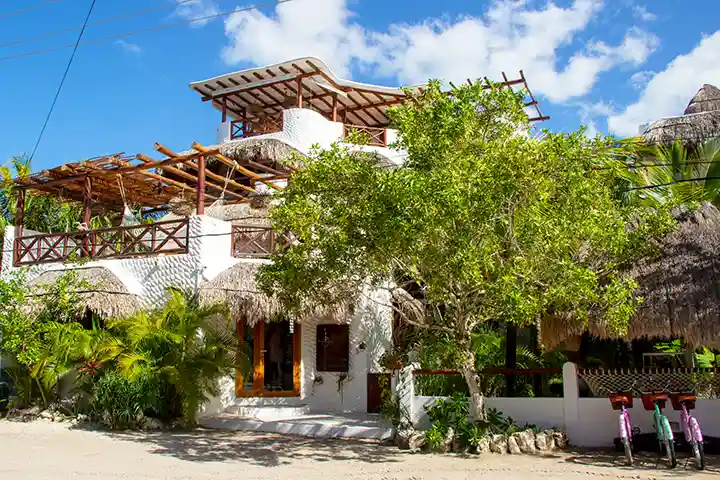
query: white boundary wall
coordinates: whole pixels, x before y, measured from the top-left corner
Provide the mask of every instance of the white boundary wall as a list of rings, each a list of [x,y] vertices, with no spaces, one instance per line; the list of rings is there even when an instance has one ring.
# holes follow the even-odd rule
[[[515,398],[489,397],[485,398],[486,407],[495,409],[513,418],[518,425],[534,424],[544,428],[556,428],[566,430],[571,445],[583,447],[612,447],[613,440],[618,434],[618,412],[613,410],[607,398],[579,398],[577,367],[574,363],[566,363],[563,367],[563,398],[531,398],[519,397]],[[442,397],[415,396],[412,370],[420,368],[416,365],[409,365],[402,370],[398,376],[397,392],[403,405],[416,428],[426,429],[431,425],[424,408]],[[720,399],[699,399],[693,412],[697,418],[705,435],[720,437]],[[652,412],[645,411],[639,398],[636,398],[630,413],[633,427],[639,427],[642,432],[652,432]],[[679,422],[679,412],[672,410],[670,403],[664,411],[671,422]],[[675,431],[679,431],[678,425],[673,425]]]

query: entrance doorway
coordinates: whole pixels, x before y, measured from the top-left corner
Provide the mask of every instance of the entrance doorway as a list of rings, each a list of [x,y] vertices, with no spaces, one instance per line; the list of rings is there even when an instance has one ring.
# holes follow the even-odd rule
[[[241,359],[236,374],[236,397],[279,397],[300,396],[301,333],[299,324],[286,321],[268,322],[260,322],[253,327],[247,326],[244,321],[239,321],[237,325],[237,331],[240,342],[241,351],[245,358]]]

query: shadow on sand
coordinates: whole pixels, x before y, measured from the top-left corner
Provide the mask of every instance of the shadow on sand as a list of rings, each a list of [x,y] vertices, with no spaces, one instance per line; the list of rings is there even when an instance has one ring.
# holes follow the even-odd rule
[[[149,453],[169,456],[187,461],[203,463],[210,462],[238,461],[258,465],[272,467],[292,463],[289,461],[307,459],[317,462],[348,461],[373,463],[380,462],[398,462],[405,453],[391,445],[340,439],[325,439],[264,433],[203,429],[166,431],[158,432],[130,431],[110,431],[87,425],[78,425],[73,428],[92,430],[114,439],[145,444]]]
[[[694,460],[684,453],[678,451],[677,458],[677,468],[670,470],[667,465],[667,461],[656,454],[646,453],[634,454],[634,463],[632,467],[627,467],[625,455],[612,451],[591,451],[580,450],[571,452],[565,460],[566,462],[597,467],[606,467],[616,469],[627,469],[651,471],[663,470],[666,475],[675,475],[684,477],[697,471]],[[706,455],[706,473],[720,473],[720,457]]]

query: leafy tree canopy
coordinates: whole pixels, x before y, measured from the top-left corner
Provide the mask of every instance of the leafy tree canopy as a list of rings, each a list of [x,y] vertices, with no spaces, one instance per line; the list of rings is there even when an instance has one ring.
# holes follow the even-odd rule
[[[643,253],[648,236],[664,233],[673,223],[665,210],[620,202],[616,177],[624,162],[618,161],[634,144],[601,137],[589,140],[582,130],[569,134],[544,132],[534,137],[522,104],[522,95],[497,86],[465,85],[445,94],[435,81],[422,94],[388,113],[398,132],[397,148],[408,151],[408,158],[400,167],[375,154],[352,152],[338,144],[327,150],[317,150],[280,195],[282,203],[271,212],[276,229],[294,232],[300,243],[278,255],[260,271],[259,282],[266,291],[277,293],[288,308],[301,309],[312,303],[331,301],[333,296],[371,284],[377,288],[389,279],[420,285],[428,307],[429,317],[420,322],[406,316],[406,320],[454,334],[460,348],[469,352],[474,327],[491,319],[528,324],[551,312],[563,312],[583,321],[591,311],[602,315],[621,333],[639,302],[631,295],[636,284],[619,274],[619,266]],[[464,363],[471,370],[472,356]]]

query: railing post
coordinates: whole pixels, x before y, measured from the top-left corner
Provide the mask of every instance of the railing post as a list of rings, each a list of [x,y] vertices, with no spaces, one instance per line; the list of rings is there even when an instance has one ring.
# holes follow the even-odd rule
[[[23,188],[19,188],[17,194],[17,199],[15,219],[15,238],[21,237],[23,233],[24,215],[24,211],[26,190]]]

